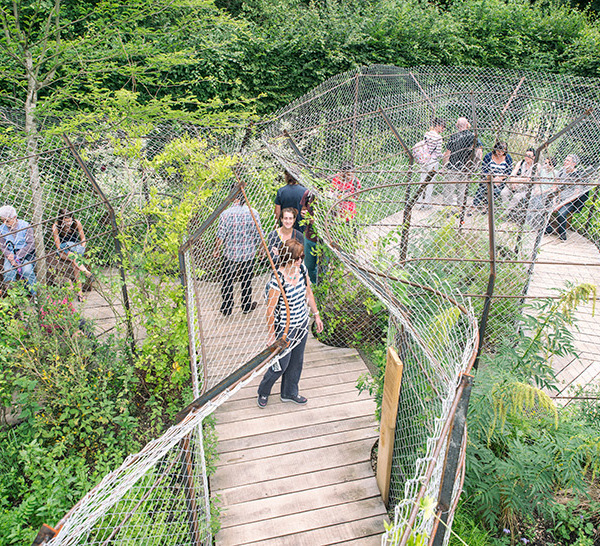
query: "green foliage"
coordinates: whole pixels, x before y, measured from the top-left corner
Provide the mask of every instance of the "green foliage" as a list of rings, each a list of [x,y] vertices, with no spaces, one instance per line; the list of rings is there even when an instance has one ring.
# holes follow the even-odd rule
[[[323,333],[317,334],[318,339],[327,345],[346,347],[350,346],[364,348],[369,346],[376,348],[383,343],[387,330],[388,313],[383,304],[374,298],[368,290],[345,271],[341,264],[327,248],[319,245],[318,250],[322,267],[319,276],[319,282],[313,289],[324,325]]]
[[[190,142],[185,134],[180,141],[173,140],[153,160],[155,168],[171,169],[187,189],[178,200],[166,199],[153,192],[141,214],[148,222],[142,241],[134,231],[123,232],[124,265],[129,271],[130,295],[135,325],[145,333],[145,340],[133,356],[123,339],[96,340],[92,323],[84,322],[71,303],[69,290],[41,289],[38,293],[38,308],[30,305],[26,292],[18,285],[12,287],[7,298],[0,300],[0,396],[4,407],[14,405],[23,423],[0,433],[0,496],[0,544],[30,543],[41,523],[55,523],[105,474],[119,465],[126,455],[137,451],[142,443],[160,434],[172,415],[189,399],[189,362],[186,313],[183,290],[179,282],[178,250],[186,235],[189,222],[212,192],[229,182],[233,157],[215,155],[200,141]],[[208,421],[205,425],[207,465],[209,472],[213,472],[216,456],[216,441],[213,424]],[[135,150],[122,149],[122,153],[137,154]]]
[[[219,96],[241,96],[258,97],[257,110],[262,113],[269,112],[290,102],[329,78],[354,67],[375,64],[410,66],[431,64],[492,67],[568,73],[598,77],[600,64],[599,33],[598,22],[584,12],[560,2],[517,0],[461,0],[426,3],[414,0],[370,1],[352,0],[311,3],[300,0],[252,0],[245,2],[222,0],[217,3],[246,24],[238,41],[230,41],[227,47],[218,51],[214,63],[203,65],[200,70],[212,69],[215,74],[227,74],[236,84],[215,86]]]
[[[190,365],[188,351],[188,335],[184,292],[179,280],[179,266],[178,251],[187,233],[189,223],[215,189],[221,189],[230,179],[232,166],[236,158],[216,154],[208,149],[205,142],[184,136],[169,143],[152,161],[153,167],[177,173],[185,190],[178,202],[152,191],[148,203],[140,212],[148,223],[141,240],[137,229],[125,233],[122,239],[125,249],[125,265],[134,282],[130,292],[134,314],[146,336],[135,358],[135,364],[143,389],[140,395],[158,408],[166,406],[167,416],[176,413],[181,407],[184,390],[190,379]]]
[[[46,521],[56,521],[104,474],[122,461],[126,455],[140,448],[136,436],[137,420],[131,399],[136,382],[128,363],[127,352],[121,343],[114,340],[99,341],[90,336],[91,325],[84,323],[72,305],[67,290],[47,290],[38,292],[39,309],[31,306],[26,298],[17,291],[12,291],[3,303],[7,311],[0,318],[2,330],[15,341],[12,345],[4,344],[3,351],[10,351],[9,358],[0,364],[0,372],[5,381],[3,385],[4,404],[10,403],[8,393],[16,398],[13,407],[22,422],[11,429],[0,431],[0,508],[0,544],[20,544],[33,540],[31,531]]]
[[[553,374],[548,359],[555,355],[572,353],[572,339],[566,326],[573,324],[573,313],[577,306],[595,296],[595,287],[583,285],[564,291],[558,300],[549,299],[534,305],[525,315],[524,324],[517,337],[499,346],[497,353],[483,356],[472,394],[468,420],[469,440],[465,486],[468,506],[488,529],[508,528],[514,536],[519,519],[524,520],[534,506],[541,515],[550,510],[554,503],[550,492],[569,488],[582,497],[586,496],[588,475],[594,476],[600,469],[600,436],[597,429],[589,426],[579,417],[554,407],[546,394],[533,384],[553,389]]]
[[[597,502],[593,503],[592,510],[582,510],[575,501],[569,501],[563,504],[558,503],[551,506],[548,511],[548,516],[553,525],[550,529],[554,537],[559,541],[580,546],[588,545],[592,546],[594,533],[594,523],[590,517],[590,512],[595,512],[597,515],[600,511],[600,504]]]
[[[454,516],[452,527],[453,533],[449,542],[449,546],[458,546],[464,544],[457,537],[470,546],[489,546],[492,542],[489,534],[486,530],[482,528],[478,522],[465,507],[463,502],[459,504]]]

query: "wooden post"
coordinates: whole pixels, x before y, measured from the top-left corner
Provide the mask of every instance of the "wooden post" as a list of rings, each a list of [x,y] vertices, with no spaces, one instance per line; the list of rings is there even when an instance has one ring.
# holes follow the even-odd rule
[[[387,353],[386,367],[381,411],[380,432],[378,451],[376,480],[384,503],[387,507],[389,501],[390,481],[396,422],[398,409],[400,388],[402,379],[403,365],[395,349],[389,347]]]
[[[473,380],[473,376],[464,373],[461,378],[461,383],[464,387],[453,420],[452,428],[448,436],[448,441],[436,513],[437,517],[429,544],[433,546],[443,546],[452,503],[452,497],[458,472],[463,444],[468,409]]]

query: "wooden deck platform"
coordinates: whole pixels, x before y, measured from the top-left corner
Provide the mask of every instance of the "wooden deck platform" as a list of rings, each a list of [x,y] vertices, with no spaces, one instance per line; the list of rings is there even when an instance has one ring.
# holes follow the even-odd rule
[[[557,266],[550,263],[536,263],[529,292],[530,296],[543,297],[556,294],[555,288],[564,288],[566,280],[576,284],[587,282],[600,287],[600,252],[592,242],[575,232],[569,231],[567,241],[560,241],[556,236],[548,235],[543,237],[538,262],[555,262]],[[559,396],[566,396],[572,393],[573,388],[578,385],[588,385],[600,381],[600,309],[597,305],[594,313],[592,303],[580,306],[576,314],[578,327],[573,330],[578,358],[572,356],[554,359],[553,364],[561,389]],[[563,265],[564,261],[581,265]]]
[[[359,395],[356,386],[357,377],[367,369],[355,350],[331,348],[321,344],[309,335],[300,390],[309,400],[306,406],[280,402],[278,381],[275,386],[267,407],[261,410],[256,404],[258,377],[216,411],[219,457],[216,473],[211,479],[212,494],[220,500],[222,528],[215,538],[218,546],[249,545],[305,545],[315,546],[337,544],[380,545],[386,511],[382,502],[370,462],[371,449],[378,435],[374,416],[375,402],[365,393]]]

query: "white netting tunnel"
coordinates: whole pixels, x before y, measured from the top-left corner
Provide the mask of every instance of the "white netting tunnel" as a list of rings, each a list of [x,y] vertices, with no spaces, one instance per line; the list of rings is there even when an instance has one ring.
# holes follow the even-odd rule
[[[85,226],[91,266],[109,272],[136,267],[128,253],[140,239],[165,232],[158,211],[176,206],[186,220],[177,233],[181,261],[162,271],[184,279],[194,394],[200,401],[186,418],[104,480],[65,519],[51,544],[128,543],[129,537],[143,537],[147,544],[210,544],[210,529],[200,429],[203,418],[296,343],[302,332],[289,331],[289,345],[267,345],[268,333],[265,321],[265,286],[277,267],[268,246],[276,226],[273,201],[285,170],[311,194],[312,214],[305,217],[322,247],[317,260],[315,291],[325,321],[327,342],[360,348],[372,341],[351,334],[377,329],[396,350],[405,366],[398,411],[390,492],[390,514],[394,524],[382,539],[385,544],[405,543],[410,533],[431,535],[435,520],[417,509],[420,497],[438,500],[449,431],[464,375],[469,373],[481,345],[490,347],[516,329],[525,299],[550,296],[562,285],[567,267],[571,281],[595,282],[599,265],[598,174],[600,151],[599,91],[596,82],[563,76],[527,74],[493,69],[423,68],[406,69],[376,66],[340,74],[260,124],[217,131],[186,125],[166,124],[108,138],[50,142],[38,156],[54,158],[44,170],[42,185],[51,179],[69,191],[52,192],[45,210],[40,214],[22,151],[2,161],[2,200],[18,203],[19,217],[29,220],[38,241],[36,260],[55,254],[48,232],[60,208],[70,208]],[[245,227],[253,242],[246,269],[225,264],[221,247],[223,215],[238,201],[249,205],[251,223]],[[161,520],[160,539],[141,531],[145,513],[173,512]],[[107,233],[119,233],[124,255],[117,261]],[[184,530],[170,542],[168,525],[176,520]],[[455,505],[464,469],[460,463],[451,506]],[[532,278],[541,267],[547,280],[532,287]],[[188,518],[192,496],[197,520]],[[138,337],[133,308],[131,329]],[[86,183],[94,179],[102,192]],[[346,324],[333,320],[344,314]]]

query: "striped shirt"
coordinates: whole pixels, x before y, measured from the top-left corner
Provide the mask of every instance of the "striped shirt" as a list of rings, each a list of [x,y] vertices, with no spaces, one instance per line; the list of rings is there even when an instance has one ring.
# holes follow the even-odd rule
[[[443,154],[443,142],[442,135],[435,131],[432,130],[425,133],[424,140],[427,146],[427,149],[430,155],[430,161],[437,161]]]
[[[288,302],[290,309],[290,328],[297,328],[303,326],[308,319],[307,294],[307,270],[304,264],[300,264],[300,278],[295,286],[285,280],[283,275],[279,270],[277,273],[283,286]],[[287,316],[287,310],[283,298],[279,296],[274,312],[274,321],[276,330],[283,328],[285,324]],[[269,290],[273,290],[281,292],[274,273],[266,285],[266,296],[268,301]]]
[[[501,163],[497,163],[492,160],[492,152],[488,152],[483,159],[482,166],[482,172],[485,174],[490,174],[494,177],[498,176],[500,177],[504,176],[508,176],[511,174],[513,161],[511,156],[507,153]]]

